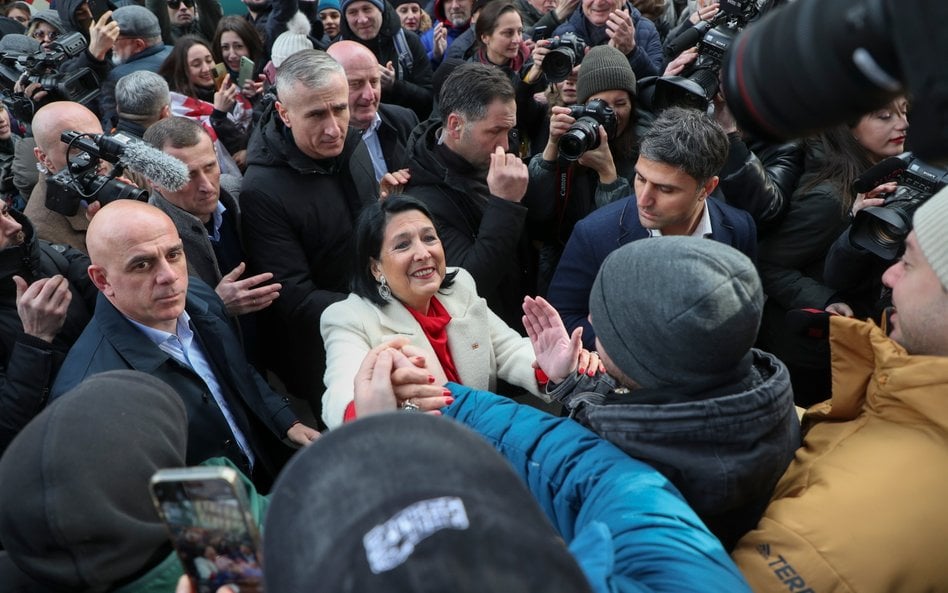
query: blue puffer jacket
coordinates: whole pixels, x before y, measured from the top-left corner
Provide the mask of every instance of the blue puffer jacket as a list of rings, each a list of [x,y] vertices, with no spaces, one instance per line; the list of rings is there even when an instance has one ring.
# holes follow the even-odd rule
[[[513,465],[570,548],[597,593],[615,592],[692,591],[737,593],[750,591],[743,577],[723,549],[667,479],[647,465],[632,458],[570,419],[558,418],[493,394],[449,383],[455,402],[443,411],[482,435]]]
[[[637,79],[661,75],[665,67],[660,36],[654,24],[630,4],[626,2],[626,8],[631,16],[635,32],[635,47],[627,57]],[[554,30],[553,35],[560,36],[571,31],[582,38],[589,47],[607,44],[609,40],[605,26],[598,27],[589,22],[579,6],[566,21]]]

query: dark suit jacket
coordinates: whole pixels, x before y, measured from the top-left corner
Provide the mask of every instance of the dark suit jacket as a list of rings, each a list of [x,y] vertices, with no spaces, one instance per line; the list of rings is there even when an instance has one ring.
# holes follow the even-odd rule
[[[411,132],[418,123],[417,115],[410,109],[396,105],[380,104],[378,110],[381,122],[377,132],[383,155],[389,172],[407,167],[409,162],[407,144]]]
[[[189,426],[187,461],[190,466],[216,456],[226,456],[250,476],[248,462],[237,445],[220,409],[202,379],[191,369],[182,365],[161,350],[143,333],[129,322],[101,293],[97,302],[94,316],[67,356],[51,391],[50,400],[60,397],[87,377],[107,370],[132,369],[148,373],[165,381],[177,391],[187,407]],[[239,427],[249,440],[256,459],[254,475],[266,481],[267,473],[272,478],[292,451],[279,441],[297,419],[287,400],[274,392],[247,362],[222,303],[212,289],[197,278],[190,276],[186,306],[196,338],[202,344],[205,354],[215,373]]]
[[[615,249],[630,242],[648,237],[648,231],[640,225],[634,194],[596,210],[577,224],[565,248],[550,285],[547,298],[560,314],[569,333],[579,326],[583,327],[583,342],[586,348],[595,349],[595,334],[587,318],[589,313],[588,302],[593,283],[604,259]],[[711,239],[733,246],[755,261],[757,251],[756,228],[750,215],[746,212],[727,205],[713,198],[707,199],[712,228]]]

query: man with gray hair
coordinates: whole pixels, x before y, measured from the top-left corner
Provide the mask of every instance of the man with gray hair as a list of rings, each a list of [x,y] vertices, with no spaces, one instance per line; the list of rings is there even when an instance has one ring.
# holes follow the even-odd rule
[[[119,79],[115,87],[115,102],[118,119],[115,128],[115,132],[123,132],[136,137],[141,138],[152,124],[171,116],[169,87],[166,80],[154,72],[142,70],[131,73]]]
[[[710,196],[718,184],[718,174],[728,155],[728,139],[721,127],[705,114],[695,110],[672,108],[663,111],[642,138],[634,178],[634,194],[596,210],[576,225],[565,248],[549,288],[548,299],[560,314],[568,330],[583,326],[583,344],[594,350],[595,333],[588,319],[590,290],[600,266],[608,254],[620,246],[636,240],[665,235],[678,235],[708,238],[730,245],[756,260],[756,227],[750,215]]]
[[[115,125],[116,113],[116,85],[121,78],[133,72],[140,71],[157,72],[160,66],[170,53],[171,48],[164,45],[162,41],[161,30],[157,16],[146,8],[134,4],[117,8],[111,18],[119,25],[119,35],[112,49],[112,61],[114,66],[102,83],[102,90],[99,100],[99,112],[102,117],[103,128],[109,130]]]
[[[349,244],[355,220],[364,205],[379,198],[379,189],[369,152],[358,131],[349,127],[350,114],[348,86],[344,68],[321,50],[304,50],[289,57],[277,70],[276,82],[278,99],[264,111],[251,138],[240,201],[244,242],[251,273],[273,272],[274,281],[282,285],[280,296],[262,315],[261,331],[265,350],[271,355],[270,366],[291,393],[308,401],[319,419],[325,356],[319,330],[320,315],[327,306],[348,296]]]

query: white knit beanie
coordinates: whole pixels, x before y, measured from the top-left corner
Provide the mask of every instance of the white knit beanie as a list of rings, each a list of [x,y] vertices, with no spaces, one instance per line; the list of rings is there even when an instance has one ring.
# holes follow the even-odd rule
[[[271,51],[271,59],[274,66],[278,68],[288,57],[300,51],[313,48],[313,43],[308,37],[311,30],[311,26],[306,16],[298,11],[287,23],[287,31],[279,35],[273,43]]]
[[[921,251],[939,279],[943,287],[948,287],[948,231],[948,186],[929,199],[916,210],[913,220],[913,225]]]

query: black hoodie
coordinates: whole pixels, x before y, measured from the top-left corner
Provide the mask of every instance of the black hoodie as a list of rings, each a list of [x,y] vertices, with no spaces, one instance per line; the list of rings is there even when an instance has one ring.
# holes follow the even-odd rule
[[[390,61],[395,70],[395,81],[393,87],[382,91],[382,102],[404,106],[415,111],[420,121],[424,121],[430,113],[433,100],[432,87],[432,69],[423,44],[414,32],[402,30],[400,19],[394,8],[386,1],[379,34],[371,40],[362,40],[350,29],[347,18],[343,16],[340,23],[341,39],[357,41],[372,51],[382,67]],[[398,44],[403,46],[403,54],[400,58]]]

